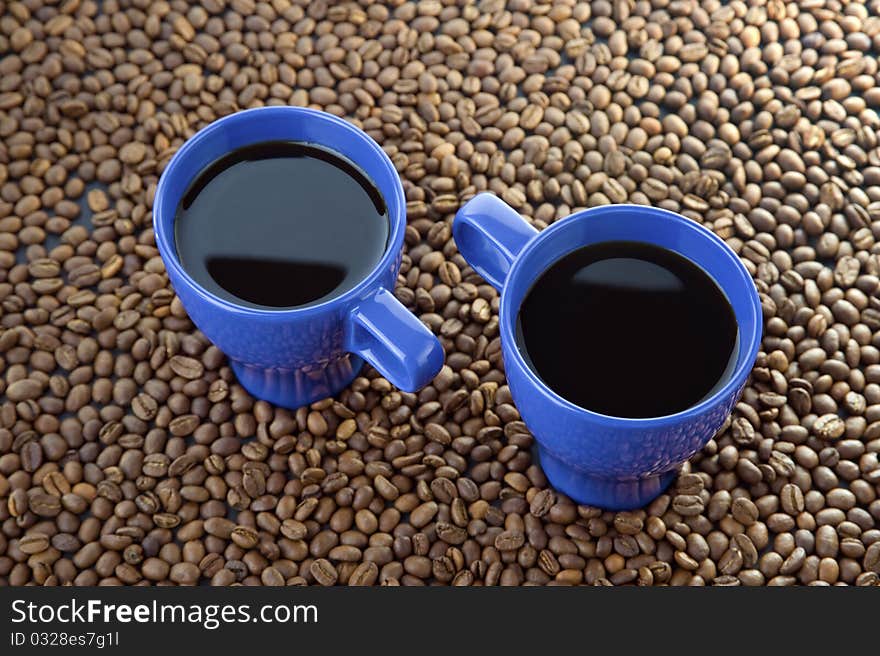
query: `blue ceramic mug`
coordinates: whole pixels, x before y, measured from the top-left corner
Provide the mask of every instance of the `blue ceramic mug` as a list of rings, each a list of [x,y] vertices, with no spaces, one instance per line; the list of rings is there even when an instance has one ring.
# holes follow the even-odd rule
[[[330,114],[303,108],[275,106],[248,110],[229,115],[205,127],[185,143],[170,161],[159,181],[153,211],[155,239],[173,287],[195,325],[226,354],[240,383],[254,396],[292,409],[335,394],[354,379],[365,359],[395,386],[412,392],[428,383],[441,369],[444,353],[435,335],[395,298],[393,292],[401,262],[406,216],[404,193],[397,173],[387,154],[363,131]],[[174,238],[174,220],[179,201],[191,183],[205,167],[230,151],[252,144],[276,140],[298,141],[328,148],[360,168],[377,187],[386,202],[390,224],[387,248],[375,268],[355,287],[327,301],[300,308],[278,310],[260,309],[234,304],[207,291],[186,272],[178,258]],[[247,230],[247,216],[241,216],[242,231]],[[283,284],[298,284],[295,279]]]
[[[453,233],[458,249],[473,269],[501,292],[500,329],[504,365],[512,397],[538,444],[541,464],[551,484],[578,502],[610,509],[635,508],[646,504],[660,494],[675,477],[678,466],[702,448],[720,428],[741,393],[756,358],[761,339],[762,313],[756,288],[744,265],[722,240],[701,225],[663,209],[632,205],[612,205],[587,209],[555,223],[539,233],[497,197],[481,193],[461,208],[454,220]],[[532,285],[555,261],[584,246],[607,241],[638,241],[657,245],[690,259],[714,279],[730,301],[738,324],[737,363],[704,400],[683,412],[655,418],[622,418],[599,414],[569,402],[549,388],[527,364],[516,343],[515,328],[520,305]]]

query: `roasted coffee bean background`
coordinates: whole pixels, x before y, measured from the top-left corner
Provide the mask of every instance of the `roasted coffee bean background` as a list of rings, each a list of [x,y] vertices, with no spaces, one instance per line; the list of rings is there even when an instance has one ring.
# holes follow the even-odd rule
[[[0,1],[0,584],[494,585],[553,584],[729,585],[876,584],[880,570],[880,274],[879,1],[708,0],[327,2],[322,0]],[[760,290],[767,330],[753,375],[727,426],[684,469],[671,489],[645,509],[616,513],[577,505],[549,489],[504,380],[498,337],[498,294],[465,265],[451,238],[450,221],[460,204],[483,189],[495,192],[541,228],[581,207],[626,201],[676,210],[716,231],[742,258]],[[447,350],[447,364],[431,385],[416,394],[401,393],[369,369],[336,398],[290,412],[256,401],[237,385],[222,354],[193,327],[170,287],[154,243],[150,214],[158,177],[174,152],[195,130],[232,111],[267,104],[308,105],[347,117],[383,144],[405,181],[409,222],[397,296],[437,333]]]

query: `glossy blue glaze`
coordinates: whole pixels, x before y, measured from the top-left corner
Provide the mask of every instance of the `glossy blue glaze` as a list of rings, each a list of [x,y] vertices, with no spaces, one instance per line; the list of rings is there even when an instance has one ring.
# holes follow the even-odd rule
[[[174,289],[195,325],[230,358],[231,365],[242,385],[255,396],[292,409],[334,394],[346,386],[357,374],[365,359],[396,386],[412,392],[428,383],[442,367],[443,349],[434,335],[392,295],[400,265],[406,220],[404,195],[397,172],[387,155],[367,134],[335,116],[314,110],[294,107],[267,107],[238,112],[210,124],[188,140],[172,158],[160,179],[154,204],[153,217],[156,241]],[[354,162],[375,183],[386,201],[390,223],[386,253],[368,277],[346,293],[320,304],[289,310],[266,310],[240,306],[210,294],[186,273],[178,260],[174,237],[174,218],[179,201],[190,183],[204,167],[228,152],[247,145],[272,140],[290,140],[325,146]],[[242,230],[247,230],[247,216],[241,216]]]
[[[701,449],[724,422],[743,389],[757,355],[762,333],[761,307],[753,281],[740,260],[721,239],[697,223],[669,211],[637,205],[612,205],[587,209],[557,222],[540,232],[534,231],[516,212],[494,196],[482,193],[460,209],[452,228],[459,250],[470,265],[501,291],[500,327],[504,364],[511,393],[523,419],[537,440],[542,467],[552,484],[578,502],[611,509],[635,508],[645,505],[661,493],[675,477],[678,466]],[[549,389],[527,365],[515,342],[515,322],[521,304],[533,283],[551,264],[572,251],[589,244],[613,240],[642,241],[664,247],[690,259],[707,271],[725,292],[734,310],[739,330],[736,364],[728,379],[704,400],[683,412],[656,418],[634,419],[605,416],[574,405]]]

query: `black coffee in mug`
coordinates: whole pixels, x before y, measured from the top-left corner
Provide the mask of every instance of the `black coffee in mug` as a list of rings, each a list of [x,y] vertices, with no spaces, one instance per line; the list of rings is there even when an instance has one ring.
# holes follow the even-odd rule
[[[379,191],[362,171],[340,155],[312,145],[286,141],[260,143],[235,150],[208,165],[190,185],[179,204],[175,218],[175,242],[180,263],[198,283],[212,293],[242,306],[282,309],[312,304],[343,294],[365,278],[377,264],[385,250],[390,230],[386,205]]]
[[[517,345],[535,373],[560,396],[584,408],[606,415],[630,418],[659,417],[682,411],[698,403],[724,382],[736,363],[737,327],[734,312],[725,294],[711,277],[693,262],[667,249],[641,242],[617,241],[584,246],[557,261],[534,283],[521,305],[517,325]]]

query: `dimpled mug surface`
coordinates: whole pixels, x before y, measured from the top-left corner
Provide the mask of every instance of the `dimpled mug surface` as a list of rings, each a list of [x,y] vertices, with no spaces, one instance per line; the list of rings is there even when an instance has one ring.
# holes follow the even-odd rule
[[[702,226],[670,211],[645,206],[615,205],[591,208],[571,215],[538,232],[506,204],[490,194],[478,195],[459,210],[452,227],[456,245],[471,267],[502,293],[499,317],[505,371],[513,399],[538,444],[540,462],[551,484],[578,502],[610,509],[636,508],[645,505],[662,493],[675,477],[680,465],[704,446],[724,423],[743,389],[757,355],[762,331],[761,306],[753,281],[742,263],[722,240]],[[571,403],[549,388],[527,364],[516,343],[516,322],[520,306],[535,281],[557,260],[586,245],[614,241],[635,241],[653,244],[686,257],[709,274],[725,294],[734,312],[738,329],[735,362],[730,373],[707,397],[686,410],[662,417],[626,418],[603,415]]]
[[[365,360],[396,386],[412,392],[427,384],[442,367],[443,349],[434,335],[392,295],[401,261],[406,218],[403,190],[397,173],[387,155],[366,133],[336,117],[316,110],[294,107],[264,107],[231,114],[205,127],[185,143],[171,160],[160,178],[154,205],[154,227],[157,245],[175,291],[196,326],[227,355],[239,382],[254,396],[292,409],[335,394],[355,378]],[[385,252],[373,270],[354,287],[326,301],[293,309],[270,309],[247,307],[219,297],[198,284],[180,264],[174,241],[174,222],[178,204],[189,186],[205,167],[237,148],[280,139],[326,147],[355,165],[376,185],[388,208],[389,234]],[[248,216],[241,216],[242,231],[247,230]],[[278,283],[296,285],[295,279]]]

